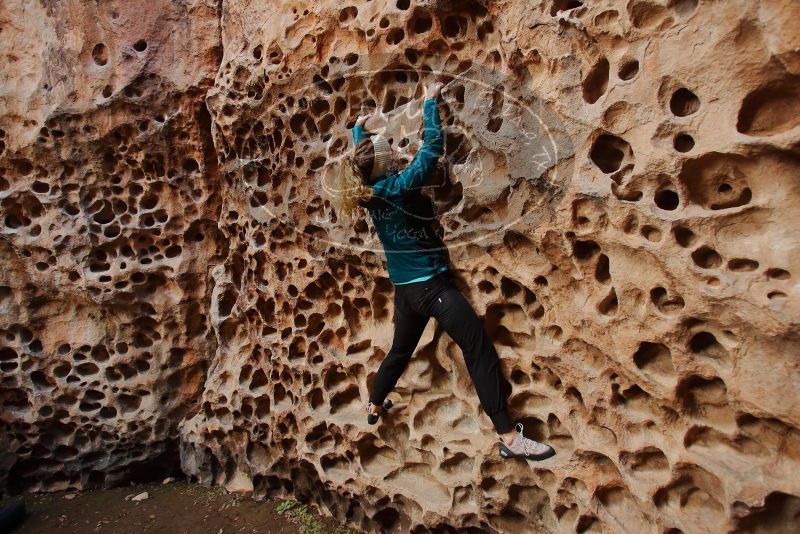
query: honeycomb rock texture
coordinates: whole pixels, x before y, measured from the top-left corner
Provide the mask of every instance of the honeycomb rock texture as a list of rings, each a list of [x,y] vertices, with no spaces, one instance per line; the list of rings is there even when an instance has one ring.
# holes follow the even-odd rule
[[[0,74],[0,326],[0,486],[13,491],[91,487],[139,478],[150,472],[177,468],[179,423],[198,400],[217,343],[208,315],[213,286],[210,267],[226,254],[216,222],[220,206],[218,161],[210,134],[210,117],[203,99],[212,83],[221,56],[218,9],[215,3],[182,6],[177,3],[99,2],[35,2],[11,0],[0,5],[0,47],[3,59]]]
[[[0,6],[0,232],[0,371],[0,484],[14,491],[109,485],[176,464],[193,480],[263,497],[278,494],[316,503],[324,512],[367,532],[792,532],[800,514],[800,288],[800,5],[790,0],[407,0],[348,2],[43,2],[10,1]],[[552,444],[558,455],[540,463],[502,459],[457,345],[431,320],[392,398],[396,405],[377,426],[367,425],[365,408],[372,381],[393,340],[393,289],[372,223],[337,218],[324,184],[335,163],[353,146],[348,129],[364,106],[375,110],[367,129],[384,129],[407,159],[420,147],[423,89],[441,71],[450,82],[440,100],[447,152],[429,190],[460,287],[484,321],[502,360],[511,414],[530,437]]]

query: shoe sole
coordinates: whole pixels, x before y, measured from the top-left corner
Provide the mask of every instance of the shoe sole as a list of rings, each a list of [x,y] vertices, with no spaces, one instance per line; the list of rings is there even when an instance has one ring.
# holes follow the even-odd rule
[[[524,459],[534,461],[540,461],[548,459],[552,457],[557,453],[555,451],[551,446],[547,452],[537,455],[528,455],[513,453],[502,441],[499,445],[500,450],[500,454],[503,458],[514,459]]]
[[[377,423],[381,415],[391,408],[393,406],[393,402],[389,399],[385,399],[383,403],[383,410],[378,413],[372,413],[368,414],[368,424],[372,425]]]

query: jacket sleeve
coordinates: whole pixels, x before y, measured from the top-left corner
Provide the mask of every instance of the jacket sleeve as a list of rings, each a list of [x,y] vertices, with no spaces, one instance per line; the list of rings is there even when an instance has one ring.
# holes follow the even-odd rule
[[[375,187],[375,193],[384,198],[402,196],[411,190],[421,187],[429,174],[435,167],[438,159],[443,153],[444,137],[438,110],[436,98],[428,98],[423,105],[423,126],[424,138],[423,143],[411,163],[400,173],[380,182]]]
[[[356,124],[352,129],[352,134],[353,138],[354,146],[356,145],[366,137],[364,131],[364,126]]]

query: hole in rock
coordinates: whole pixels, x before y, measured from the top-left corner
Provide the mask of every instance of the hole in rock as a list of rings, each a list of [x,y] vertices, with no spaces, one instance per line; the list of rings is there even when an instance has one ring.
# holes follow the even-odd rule
[[[37,370],[30,374],[30,378],[33,383],[35,388],[42,390],[47,389],[51,389],[55,387],[55,382],[51,379],[43,372]]]
[[[792,78],[766,84],[750,93],[744,99],[738,115],[737,128],[739,132],[754,136],[766,136],[773,135],[787,131],[797,126],[800,122],[800,77],[792,77]]]
[[[93,363],[88,362],[78,365],[75,370],[82,376],[90,376],[99,373],[99,367]]]
[[[452,38],[461,37],[465,35],[467,27],[467,21],[462,17],[458,15],[449,15],[444,20],[442,26],[442,33],[445,37]]]
[[[402,28],[394,28],[389,31],[386,37],[387,44],[392,45],[396,45],[402,42],[405,37],[405,34]]]
[[[629,214],[625,219],[622,224],[622,230],[629,234],[635,233],[639,227],[638,217],[634,214]],[[612,183],[612,191],[615,184]]]
[[[697,375],[690,375],[681,381],[676,390],[676,396],[683,406],[686,412],[704,420],[704,422],[726,425],[731,418],[732,414],[728,406],[727,393],[727,388],[724,382],[718,377],[707,378]],[[694,427],[688,431],[684,437],[684,443],[688,448],[706,440],[708,427]]]
[[[791,278],[790,273],[786,270],[778,268],[769,268],[765,273],[768,278],[776,279],[781,280],[787,280]]]
[[[36,180],[31,187],[34,192],[41,194],[47,193],[50,188],[49,184],[38,180]]]
[[[573,245],[573,255],[580,260],[590,260],[595,254],[599,253],[601,249],[597,243],[593,241],[576,241]]]
[[[722,258],[715,250],[707,246],[702,246],[691,252],[691,257],[696,265],[704,269],[711,269],[719,267],[722,263]]]
[[[527,386],[531,380],[527,373],[521,369],[514,369],[511,374],[511,381],[518,385],[523,386]]]
[[[590,70],[583,83],[583,97],[586,102],[593,105],[606,91],[608,86],[610,65],[606,58],[601,58]]]
[[[686,134],[678,134],[674,139],[673,143],[674,147],[678,152],[685,153],[690,151],[694,148],[695,144],[694,139],[690,135]]]
[[[601,532],[602,528],[599,526],[602,524],[597,517],[588,514],[584,514],[579,517],[577,522],[575,525],[575,533],[582,534],[586,532]]]
[[[610,265],[609,258],[605,254],[601,254],[598,259],[597,264],[595,270],[595,277],[598,282],[602,283],[606,283],[611,280],[610,269]]]
[[[676,226],[672,231],[674,237],[677,243],[683,248],[687,248],[693,245],[696,239],[696,236],[692,230],[682,226]]]
[[[682,297],[678,296],[669,297],[666,289],[660,286],[652,289],[650,293],[652,303],[663,313],[670,314],[676,313],[683,309],[685,305],[685,302]]]
[[[611,134],[602,134],[596,139],[591,148],[590,153],[590,157],[595,164],[604,173],[609,174],[619,170],[626,157],[632,157],[632,151],[630,145],[623,139]]]
[[[354,6],[349,6],[342,9],[339,14],[339,23],[345,23],[349,22],[353,20],[357,17],[358,13],[358,9]]]
[[[705,331],[701,331],[693,336],[690,340],[689,347],[692,352],[700,354],[705,354],[718,359],[718,358],[727,353],[726,349],[720,344],[712,333]]]
[[[99,66],[103,66],[107,64],[108,60],[108,51],[106,46],[102,43],[97,43],[94,47],[92,51],[92,57],[95,63]]]
[[[655,193],[654,202],[658,208],[668,211],[672,211],[678,208],[680,203],[680,199],[678,193],[671,189],[661,189]]]
[[[15,169],[22,175],[28,175],[32,173],[34,169],[33,164],[29,160],[25,159],[15,159],[11,161],[11,162]]]
[[[183,160],[182,167],[184,171],[189,173],[194,172],[199,170],[199,164],[195,159],[191,158],[187,158]]]
[[[371,518],[381,526],[381,532],[387,532],[395,530],[395,525],[402,525],[402,521],[403,517],[397,509],[393,507],[384,507]]]
[[[597,304],[597,311],[603,315],[607,315],[612,316],[616,314],[618,309],[618,299],[614,288],[612,288],[609,294]]]
[[[728,261],[728,268],[732,271],[739,272],[743,272],[754,271],[759,267],[759,263],[757,261],[745,258],[735,258]]]
[[[619,67],[618,75],[621,80],[626,81],[633,79],[638,73],[640,68],[639,61],[635,59],[627,59],[622,62]]]
[[[660,230],[656,227],[649,225],[643,225],[641,228],[641,235],[649,241],[654,242],[658,242],[661,240],[662,234]]]
[[[220,316],[225,317],[229,316],[235,304],[238,297],[235,291],[229,289],[222,295],[218,304],[218,311]]]
[[[670,111],[676,116],[681,117],[688,116],[696,112],[700,106],[700,100],[692,91],[686,88],[681,88],[674,92],[670,100]]]
[[[763,506],[759,506],[749,510],[747,515],[738,520],[735,531],[747,534],[788,532],[793,529],[792,524],[796,526],[800,523],[800,497],[778,491],[774,491],[765,497]]]
[[[633,356],[634,363],[640,369],[644,371],[648,371],[656,375],[666,377],[674,376],[675,372],[670,351],[666,346],[660,343],[645,342],[641,342],[637,350]]]
[[[433,19],[428,12],[422,9],[415,9],[413,14],[408,22],[408,26],[411,30],[411,33],[419,35],[419,34],[428,32],[433,26]]]
[[[686,17],[690,15],[697,8],[699,0],[669,0],[666,7],[668,7],[681,17]]]
[[[572,10],[582,6],[584,1],[578,0],[554,0],[550,10],[550,16],[556,16],[559,12]]]
[[[624,452],[620,454],[620,462],[634,472],[662,472],[670,470],[670,464],[665,454],[659,449],[655,447],[647,447],[635,452]]]

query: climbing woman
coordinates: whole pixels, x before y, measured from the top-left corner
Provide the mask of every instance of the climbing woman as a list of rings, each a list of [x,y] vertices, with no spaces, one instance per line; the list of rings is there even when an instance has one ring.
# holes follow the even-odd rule
[[[553,448],[523,436],[522,423],[512,424],[501,388],[501,365],[494,347],[475,311],[458,289],[448,268],[447,250],[426,217],[415,216],[415,207],[421,196],[419,192],[443,152],[444,138],[437,105],[442,83],[435,83],[426,88],[423,106],[423,142],[413,160],[405,169],[398,169],[399,158],[387,140],[379,135],[367,136],[363,126],[369,115],[359,116],[352,130],[355,151],[346,160],[333,195],[334,204],[340,215],[353,219],[362,207],[368,211],[385,251],[390,279],[395,288],[394,334],[392,347],[378,369],[367,408],[369,424],[375,424],[382,412],[393,405],[387,397],[405,369],[430,318],[434,317],[460,348],[483,409],[494,425],[501,455],[507,458],[547,459],[555,454]]]

